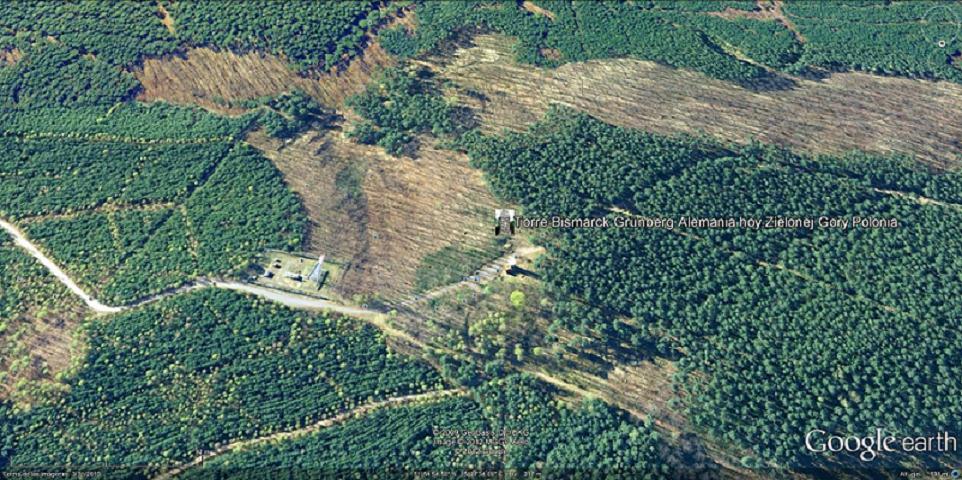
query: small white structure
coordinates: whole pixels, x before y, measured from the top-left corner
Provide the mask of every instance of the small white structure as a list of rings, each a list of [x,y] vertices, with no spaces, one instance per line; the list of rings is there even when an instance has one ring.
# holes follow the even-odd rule
[[[495,209],[495,214],[496,224],[493,235],[498,236],[503,232],[513,234],[515,233],[515,211],[512,209]]]
[[[308,280],[314,282],[319,290],[321,288],[326,277],[326,272],[322,268],[323,263],[326,255],[320,255],[316,264],[312,269],[308,276]]]
[[[495,220],[500,221],[504,217],[508,217],[508,221],[513,222],[515,219],[515,210],[511,209],[495,209]]]

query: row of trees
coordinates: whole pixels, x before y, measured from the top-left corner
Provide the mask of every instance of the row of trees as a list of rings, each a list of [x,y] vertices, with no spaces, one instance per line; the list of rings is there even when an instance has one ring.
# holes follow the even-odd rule
[[[120,142],[103,142],[76,140],[24,140],[8,137],[0,139],[0,148],[5,153],[0,161],[0,169],[5,175],[0,181],[0,197],[3,201],[2,215],[15,218],[90,209],[109,201],[133,204],[182,200],[229,151],[230,145],[225,143],[150,146]]]
[[[191,44],[210,45],[222,48],[247,49],[260,49],[284,55],[293,63],[304,69],[318,65],[331,68],[345,56],[352,56],[359,51],[368,27],[376,24],[387,11],[380,10],[377,2],[339,2],[324,4],[303,0],[278,3],[266,0],[242,3],[230,1],[181,1],[170,3],[169,8],[177,26],[177,37]]]
[[[306,221],[299,200],[287,187],[279,171],[260,153],[245,144],[238,144],[213,173],[207,182],[184,203],[199,245],[200,268],[206,271],[214,271],[245,266],[253,254],[268,248],[293,248],[301,245]]]
[[[89,326],[87,355],[66,396],[53,404],[41,405],[14,416],[15,438],[9,469],[54,466],[78,467],[98,465],[149,465],[148,471],[189,459],[224,442],[297,428],[375,400],[439,388],[439,379],[429,366],[388,352],[372,327],[360,327],[350,320],[302,314],[225,291],[210,290],[181,296]]]
[[[129,102],[127,103],[83,107],[75,105],[48,107],[35,106],[0,107],[0,130],[3,136],[16,136],[27,139],[38,138],[81,139],[96,141],[112,140],[130,143],[153,144],[179,143],[190,144],[230,141],[237,138],[250,127],[254,118],[250,116],[228,117],[213,115],[198,108],[182,107],[162,102],[149,103]]]
[[[120,253],[113,269],[110,274],[102,279],[96,290],[104,300],[112,304],[121,304],[128,303],[182,284],[195,277],[207,272],[199,268],[200,257],[196,249],[201,238],[194,236],[189,220],[180,208],[175,207],[162,213],[140,245]],[[53,249],[54,255],[60,254]],[[222,252],[224,256],[230,252]]]

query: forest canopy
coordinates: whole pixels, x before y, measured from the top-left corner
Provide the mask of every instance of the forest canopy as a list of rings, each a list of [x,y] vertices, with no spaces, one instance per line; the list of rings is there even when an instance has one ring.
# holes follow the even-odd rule
[[[464,146],[500,195],[523,204],[525,215],[614,215],[612,208],[639,216],[688,216],[693,217],[798,215],[897,219],[898,228],[806,229],[561,229],[543,240],[549,252],[543,263],[543,278],[560,298],[583,303],[599,313],[581,316],[559,313],[560,326],[605,337],[608,343],[639,343],[633,329],[625,329],[623,320],[656,341],[664,354],[680,358],[679,390],[693,420],[721,440],[733,442],[764,460],[795,467],[809,465],[814,460],[798,441],[811,428],[853,432],[870,431],[881,418],[892,432],[937,431],[962,432],[962,406],[956,394],[960,361],[958,329],[962,311],[960,267],[962,214],[955,207],[913,200],[914,192],[925,192],[939,199],[956,199],[962,190],[959,173],[938,174],[897,160],[864,156],[807,158],[767,146],[721,147],[713,142],[682,137],[668,138],[629,132],[570,111],[558,110],[525,133],[465,137]],[[906,189],[899,196],[878,189],[882,185]]]
[[[763,97],[847,71],[922,79],[949,93],[962,79],[959,67],[962,8],[955,2],[867,0],[404,1],[214,0],[0,2],[0,215],[52,261],[41,264],[0,231],[0,475],[64,466],[123,465],[118,478],[152,476],[216,451],[219,456],[187,473],[190,478],[221,478],[265,468],[272,477],[320,472],[353,477],[376,468],[406,474],[425,469],[534,472],[547,478],[669,478],[680,473],[673,451],[689,434],[706,441],[734,472],[777,475],[824,464],[798,440],[814,427],[832,432],[962,432],[962,173],[927,169],[907,157],[863,153],[810,156],[758,143],[736,145],[702,135],[669,136],[619,127],[559,106],[530,128],[495,133],[480,129],[474,115],[499,115],[499,100],[457,84],[437,68],[480,34],[495,33],[512,43],[517,67],[552,75],[569,63],[626,58],[689,70],[718,88],[746,88]],[[400,240],[375,229],[376,216],[456,207],[432,198],[418,156],[418,142],[432,136],[432,162],[464,160],[483,172],[491,191],[465,189],[488,202],[516,208],[524,216],[881,219],[895,227],[559,229],[474,248],[434,242],[433,232],[412,228]],[[300,250],[333,208],[358,226],[358,259],[384,244],[430,246],[411,276],[412,300],[398,305],[365,291],[349,299],[297,298],[312,305],[337,305],[370,321],[306,312],[219,289],[213,279],[250,280],[253,260],[267,250]],[[167,62],[198,48],[245,54],[253,62],[278,57],[307,87],[328,83],[349,99],[326,105],[307,88],[229,97],[190,91],[212,110],[152,101],[138,79],[145,61]],[[643,418],[659,411],[612,382],[649,373],[637,360],[656,356],[670,367],[663,383],[676,389],[666,408],[681,407],[679,425]],[[437,440],[441,428],[531,433],[494,455],[474,455]],[[329,182],[350,195],[309,203],[329,193],[315,177],[299,178],[281,162],[302,160],[312,174],[343,158]],[[500,258],[511,265],[498,288],[463,281],[465,271],[480,271]],[[413,396],[420,400],[313,427],[369,405]],[[937,464],[930,456],[882,458],[885,468]],[[269,439],[281,431],[304,435],[228,452],[223,445]],[[546,252],[536,262],[514,269],[528,241]],[[91,298],[75,295],[51,274],[53,262]],[[436,322],[445,301],[459,302],[457,324]],[[506,312],[541,343],[514,341]],[[378,275],[377,269],[361,261],[343,266],[349,275]],[[374,146],[356,156],[340,135]],[[88,316],[92,298],[116,308]],[[859,460],[843,453],[831,459],[849,468]],[[474,323],[467,306],[492,309]],[[225,78],[245,69],[229,63]]]

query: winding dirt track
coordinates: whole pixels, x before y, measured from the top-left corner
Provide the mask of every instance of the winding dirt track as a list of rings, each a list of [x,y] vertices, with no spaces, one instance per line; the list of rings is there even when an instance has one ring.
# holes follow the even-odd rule
[[[115,313],[139,307],[176,295],[190,291],[205,288],[218,288],[243,292],[267,299],[293,308],[305,310],[324,310],[359,317],[371,321],[375,318],[383,317],[382,313],[366,309],[344,305],[329,301],[232,281],[216,279],[202,279],[168,292],[161,293],[127,305],[113,306],[102,303],[84,290],[52,259],[43,252],[15,225],[0,219],[0,227],[13,237],[16,244],[25,250],[41,264],[74,294],[81,298],[90,309],[98,313]]]
[[[422,401],[430,401],[452,396],[466,394],[466,389],[450,389],[391,398],[361,406],[296,430],[275,433],[270,435],[233,442],[222,446],[211,452],[205,452],[192,460],[171,469],[155,477],[155,480],[165,480],[176,476],[210,459],[233,451],[252,447],[262,444],[277,441],[282,441],[306,435],[322,429],[330,427],[348,420],[362,416],[383,408],[397,406]]]

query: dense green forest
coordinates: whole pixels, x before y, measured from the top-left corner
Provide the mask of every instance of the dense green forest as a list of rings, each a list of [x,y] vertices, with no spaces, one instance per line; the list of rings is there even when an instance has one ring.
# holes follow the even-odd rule
[[[96,59],[89,59],[59,43],[42,41],[26,48],[25,57],[13,66],[0,68],[0,88],[8,94],[0,98],[0,149],[3,153],[0,163],[0,215],[13,220],[36,217],[26,230],[36,235],[48,252],[86,282],[91,291],[104,294],[108,301],[125,302],[177,285],[198,275],[223,273],[243,268],[253,255],[268,247],[288,248],[300,245],[304,222],[297,199],[285,188],[277,171],[263,156],[237,142],[256,124],[266,124],[272,135],[287,136],[317,122],[325,113],[318,104],[295,92],[268,100],[269,111],[282,118],[279,124],[260,111],[234,118],[221,117],[196,109],[162,104],[118,103],[128,98],[137,80]],[[103,212],[103,210],[145,209],[149,219],[127,219],[139,212]],[[90,243],[75,242],[80,231],[90,235]]]
[[[528,376],[514,375],[493,380],[477,389],[471,398],[454,399],[432,404],[384,409],[365,417],[300,438],[217,457],[185,477],[193,479],[306,477],[343,478],[354,475],[365,478],[414,478],[418,472],[428,475],[469,475],[473,472],[505,469],[542,478],[671,478],[671,471],[663,458],[669,448],[652,426],[631,421],[626,414],[595,400],[574,406],[555,400],[547,387]],[[482,432],[503,433],[508,444],[502,457],[499,445],[488,442],[488,453],[480,453],[481,446],[455,443],[477,441]]]
[[[183,200],[201,183],[228,153],[231,145],[221,142],[199,145],[171,145],[153,146],[110,141],[91,141],[83,139],[23,139],[15,137],[0,138],[0,147],[4,152],[0,169],[8,180],[3,182],[3,216],[14,219],[92,209],[107,203],[143,204]]]
[[[783,14],[794,30],[777,20],[713,16],[728,9],[745,12],[757,10],[756,2],[746,0],[696,1],[583,2],[563,0],[536,1],[551,17],[527,11],[514,1],[406,2],[334,2],[321,7],[306,0],[279,2],[182,1],[170,2],[61,2],[49,1],[13,2],[0,6],[0,41],[13,46],[56,41],[57,56],[91,54],[95,69],[136,64],[145,57],[174,53],[191,46],[263,51],[284,55],[297,69],[329,68],[357,54],[367,40],[368,32],[386,23],[387,19],[412,3],[417,26],[412,31],[402,25],[385,31],[381,43],[390,52],[406,58],[439,47],[462,34],[486,29],[518,37],[517,53],[520,60],[543,65],[556,65],[560,62],[630,56],[703,72],[709,76],[749,84],[775,71],[816,73],[820,70],[858,70],[883,74],[962,81],[952,56],[958,48],[961,10],[951,2],[935,0],[854,2],[838,0],[820,2],[784,1]],[[162,21],[166,15],[173,19],[170,31]],[[68,90],[51,98],[69,95]]]
[[[525,432],[524,443],[509,449],[504,467],[510,470],[539,471],[546,478],[672,478],[671,470],[663,458],[666,454],[664,442],[651,424],[638,424],[630,420],[627,414],[596,400],[588,400],[576,407],[554,399],[542,384],[528,376],[513,375],[503,379],[495,379],[478,388],[479,401],[493,428]]]
[[[578,216],[601,212],[620,205],[662,178],[668,178],[685,168],[700,161],[727,155],[726,149],[695,137],[668,137],[606,125],[584,115],[574,115],[565,110],[554,110],[546,121],[533,125],[528,133],[507,133],[499,137],[484,137],[475,132],[470,132],[459,140],[462,147],[467,149],[476,165],[489,173],[491,188],[497,195],[519,201],[530,215],[557,215]]]
[[[13,444],[6,447],[11,469],[53,465],[143,465],[153,469],[188,459],[223,442],[297,428],[373,400],[441,388],[440,380],[431,367],[387,351],[375,329],[346,319],[301,313],[229,292],[210,290],[177,297],[89,325],[86,357],[77,375],[70,380],[70,390],[61,399],[16,413]]]
[[[248,262],[265,248],[288,248],[300,245],[305,221],[298,201],[282,182],[279,173],[268,161],[250,147],[224,142],[154,145],[123,142],[9,137],[0,139],[0,147],[5,151],[0,164],[6,179],[0,186],[3,217],[15,219],[34,217],[25,228],[50,253],[109,302],[127,302],[178,285],[198,275],[218,274],[245,268]],[[72,163],[63,163],[64,158],[74,159]],[[78,235],[89,241],[77,242]]]
[[[171,143],[192,144],[231,141],[251,127],[257,116],[226,117],[213,115],[198,108],[179,107],[164,103],[149,103],[130,102],[117,104],[83,107],[71,106],[67,107],[9,106],[0,106],[0,135],[7,137],[20,137],[26,139],[86,139],[96,141],[114,141],[143,144],[167,144]]]
[[[499,465],[496,457],[462,454],[456,446],[436,442],[435,429],[474,431],[490,430],[489,423],[484,419],[480,406],[470,399],[458,398],[421,405],[393,407],[379,410],[368,415],[297,439],[261,446],[217,457],[204,463],[202,467],[187,473],[184,479],[353,478],[402,478],[415,472],[452,472],[460,470],[491,470]]]
[[[544,277],[559,296],[572,296],[601,310],[588,319],[561,315],[568,327],[601,333],[617,344],[630,332],[617,325],[625,318],[648,335],[659,339],[666,353],[679,354],[684,375],[678,389],[693,419],[723,441],[732,442],[764,459],[796,467],[812,460],[796,440],[815,427],[844,432],[871,430],[881,420],[892,432],[961,431],[957,381],[962,353],[957,332],[962,314],[960,263],[962,214],[956,208],[885,194],[872,188],[886,176],[860,175],[859,164],[868,158],[804,158],[760,145],[728,150],[707,144],[688,148],[702,153],[679,167],[673,154],[679,149],[659,149],[659,143],[693,141],[679,138],[651,141],[581,115],[560,110],[528,132],[497,137],[468,137],[463,141],[476,164],[486,171],[495,191],[539,215],[612,215],[607,206],[650,217],[812,216],[896,218],[899,228],[800,229],[650,228],[561,230],[546,241],[550,257],[543,263]],[[917,166],[905,186],[923,191],[936,184],[939,196],[952,199],[960,193],[959,174],[932,174]],[[896,170],[911,168],[897,161],[879,159]],[[602,171],[624,172],[590,183]]]
[[[807,40],[797,66],[802,69],[809,65],[815,65],[832,70],[858,70],[881,74],[941,79],[962,82],[962,74],[951,57],[959,50],[959,38],[962,10],[956,2],[843,2],[838,0],[822,2],[785,2],[785,12],[796,24]]]
[[[803,49],[794,34],[780,23],[773,21],[764,21],[741,18],[728,19],[707,15],[688,15],[685,19],[695,28],[699,29],[707,35],[724,51],[732,55],[740,55],[762,65],[776,69],[785,69],[797,61]]]
[[[86,57],[77,51],[58,43],[40,39],[34,46],[28,48],[26,57],[11,66],[0,68],[0,105],[13,105],[27,107],[71,106],[76,107],[109,104],[128,98],[139,84],[133,75],[119,71],[107,63]]]
[[[305,221],[299,201],[285,186],[279,172],[258,152],[240,142],[246,131],[263,124],[275,136],[288,136],[326,119],[327,110],[298,92],[266,99],[262,108],[240,117],[221,117],[202,110],[159,103],[146,105],[127,101],[137,85],[135,78],[100,60],[70,49],[67,43],[40,40],[24,47],[26,55],[13,66],[0,67],[0,204],[0,215],[9,220],[25,221],[24,229],[92,293],[110,303],[125,303],[179,285],[197,276],[223,274],[245,268],[252,257],[267,248],[297,248],[302,241]]]
[[[825,216],[830,217],[851,214],[864,202],[880,200],[884,195],[866,188],[853,180],[822,173],[808,172],[796,167],[776,162],[760,162],[756,156],[722,158],[698,163],[635,194],[630,201],[625,202],[634,211],[653,216],[679,217],[689,215],[704,217],[759,218],[775,215],[792,218]],[[774,261],[791,241],[808,236],[809,232],[803,229],[750,229],[742,228],[720,229],[681,229],[708,238],[722,249],[739,251],[759,260]]]
[[[826,71],[857,70],[890,75],[962,81],[962,76],[952,57],[958,49],[961,8],[949,1],[791,1],[784,2],[784,15],[795,31],[777,20],[712,16],[729,8],[747,13],[758,9],[754,1],[704,1],[585,2],[562,0],[544,0],[533,2],[551,14],[551,18],[525,10],[515,2],[422,2],[416,6],[417,26],[414,32],[396,29],[385,37],[387,51],[406,57],[444,45],[460,33],[482,30],[499,32],[519,38],[516,48],[518,60],[548,66],[561,62],[629,56],[699,71],[713,77],[751,85],[775,71],[812,74]]]
[[[186,46],[208,46],[241,50],[257,49],[283,55],[300,68],[331,67],[341,60],[356,54],[364,42],[367,31],[378,24],[389,11],[380,9],[380,2],[331,2],[319,7],[317,3],[305,0],[279,2],[263,0],[253,2],[213,1],[182,1],[146,2],[125,0],[84,2],[40,1],[8,2],[0,6],[0,30],[17,32],[9,42],[49,38],[76,52],[90,54],[110,65],[122,66],[134,64],[146,57],[173,53]],[[174,28],[170,31],[162,22],[163,15],[172,16]],[[396,2],[396,6],[403,6],[406,2]]]
[[[797,468],[819,465],[799,441],[809,429],[867,433],[880,426],[898,436],[941,431],[962,435],[962,173],[935,173],[906,159],[862,154],[809,157],[763,145],[733,146],[702,137],[658,135],[619,128],[559,108],[527,131],[488,136],[479,133],[469,110],[453,103],[429,69],[404,63],[381,72],[345,105],[362,118],[346,134],[395,155],[416,156],[418,138],[430,134],[469,154],[496,194],[531,216],[768,217],[895,218],[896,228],[699,228],[575,229],[538,236],[548,252],[537,268],[557,318],[550,333],[564,328],[594,339],[617,355],[648,344],[677,363],[676,392],[693,427],[750,467],[764,464]],[[943,1],[788,1],[762,12],[754,0],[686,1],[355,1],[21,1],[0,3],[0,54],[0,100],[0,218],[14,222],[93,296],[109,304],[126,304],[203,277],[237,274],[266,248],[301,249],[307,223],[302,206],[271,161],[242,140],[255,127],[283,140],[332,125],[336,112],[300,91],[234,102],[248,113],[230,118],[196,108],[135,101],[141,86],[133,73],[142,60],[202,47],[279,55],[303,76],[326,75],[360,54],[375,32],[385,50],[401,59],[448,52],[482,31],[513,36],[517,60],[542,68],[596,59],[628,57],[652,61],[755,88],[784,73],[816,78],[838,70],[962,82],[957,64],[962,6]],[[344,476],[388,468],[396,472],[452,469],[531,471],[547,478],[669,478],[678,471],[665,458],[669,446],[655,428],[595,399],[571,404],[531,377],[503,374],[525,362],[490,362],[483,376],[469,363],[443,356],[439,369],[390,351],[377,330],[340,317],[302,313],[237,294],[214,290],[187,293],[113,316],[83,317],[81,302],[0,233],[0,470],[35,470],[53,465],[143,465],[152,474],[230,441],[295,429],[375,400],[444,388],[441,372],[472,386],[466,397],[387,409],[297,439],[226,454],[190,473],[197,478],[234,478],[239,471],[261,479],[321,472]],[[481,252],[444,248],[425,257],[414,281],[421,291],[458,280],[456,272],[500,253],[494,246]],[[474,455],[436,442],[437,429],[524,431],[524,442],[496,456]],[[84,324],[77,367],[54,379],[36,351],[68,322]]]
[[[4,2],[0,7],[0,28],[17,33],[19,37],[29,39],[50,38],[77,52],[88,53],[111,65],[125,65],[133,63],[144,56],[164,54],[176,48],[176,41],[160,21],[156,3],[128,1],[66,2],[54,0],[42,1]]]
[[[691,68],[727,80],[743,81],[764,76],[764,70],[726,54],[704,33],[688,25],[677,23],[677,16],[703,10],[708,2],[683,2],[663,11],[655,5],[644,2],[629,3],[617,2],[539,2],[542,6],[553,13],[553,19],[526,12],[513,2],[503,2],[491,7],[488,2],[424,2],[416,7],[418,26],[413,36],[419,50],[430,50],[465,29],[488,29],[518,37],[517,53],[520,60],[543,65],[556,65],[560,61],[545,52],[556,51],[561,61],[578,61],[631,55],[679,67]],[[385,48],[395,53],[410,54],[410,42],[395,33]],[[743,6],[751,2],[733,2]],[[691,3],[691,10],[685,6]]]
[[[98,286],[106,278],[111,278],[127,257],[144,245],[161,224],[167,221],[171,214],[170,207],[154,210],[138,210],[110,212],[84,212],[68,218],[55,218],[45,221],[26,224],[23,230],[33,240],[55,254],[57,259],[70,272],[75,275],[79,284],[87,286]],[[79,232],[83,232],[84,242],[76,241]]]
[[[303,69],[314,66],[331,67],[344,58],[356,54],[362,45],[367,29],[375,26],[388,11],[379,9],[379,2],[328,2],[320,6],[314,2],[305,0],[279,2],[263,0],[242,2],[226,1],[182,1],[168,2],[170,13],[176,21],[177,37],[189,44],[246,50],[257,49],[285,55],[292,63]]]

